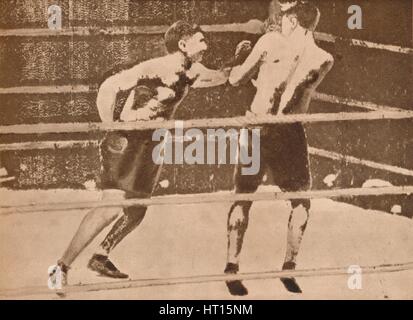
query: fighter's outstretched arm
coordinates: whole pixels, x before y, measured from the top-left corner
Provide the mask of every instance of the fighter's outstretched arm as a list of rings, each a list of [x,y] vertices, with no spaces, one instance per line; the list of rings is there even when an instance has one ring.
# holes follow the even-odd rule
[[[200,63],[195,63],[191,68],[191,72],[196,78],[196,80],[192,86],[194,88],[205,88],[223,85],[228,81],[229,73],[229,69],[217,70],[209,69]]]
[[[135,66],[131,68],[120,72],[107,78],[101,85],[99,89],[96,102],[99,114],[102,122],[113,122],[113,114],[115,106],[117,94],[121,91],[128,90],[132,88],[136,85],[138,80],[147,77],[151,77],[150,66],[145,62]]]

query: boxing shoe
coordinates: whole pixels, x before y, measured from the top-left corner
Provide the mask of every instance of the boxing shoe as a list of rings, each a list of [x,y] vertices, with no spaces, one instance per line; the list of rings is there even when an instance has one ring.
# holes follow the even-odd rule
[[[302,291],[295,279],[294,277],[281,277],[280,280],[288,291],[294,293],[302,293]],[[294,270],[296,266],[297,265],[293,262],[285,262],[283,266],[282,270]]]
[[[226,284],[229,291],[231,295],[236,296],[244,296],[248,294],[248,290],[247,289],[240,280],[233,280],[231,281],[226,281]],[[239,270],[239,268],[238,264],[230,263],[228,263],[225,269],[225,274],[236,274]]]
[[[103,255],[99,254],[94,254],[91,259],[90,259],[87,267],[91,270],[97,272],[99,275],[112,278],[125,279],[129,277],[127,274],[123,273],[119,270],[116,267],[109,259],[108,256]]]
[[[56,265],[50,266],[48,270],[48,285],[49,289],[54,290],[57,295],[61,297],[65,297],[66,295],[65,289],[67,285],[68,281],[68,279],[67,281],[68,275],[69,267],[59,260]]]

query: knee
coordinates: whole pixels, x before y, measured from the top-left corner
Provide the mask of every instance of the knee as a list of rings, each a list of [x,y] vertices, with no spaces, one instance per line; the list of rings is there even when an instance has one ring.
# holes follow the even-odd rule
[[[289,221],[289,224],[296,226],[299,226],[303,228],[306,226],[309,218],[309,205],[308,205],[304,203],[301,203],[296,206],[293,206]]]
[[[86,221],[89,223],[106,224],[110,223],[115,219],[117,218],[120,212],[120,208],[100,208],[91,211],[84,217],[84,221]]]
[[[238,202],[234,204],[231,208],[228,219],[228,227],[231,229],[242,229],[247,227],[248,221],[249,211],[252,203],[248,201],[241,201],[243,202]]]

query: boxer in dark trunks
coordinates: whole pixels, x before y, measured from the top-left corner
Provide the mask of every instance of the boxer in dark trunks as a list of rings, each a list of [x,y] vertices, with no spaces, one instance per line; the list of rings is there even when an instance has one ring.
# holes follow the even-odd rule
[[[97,98],[97,106],[102,122],[149,120],[158,119],[173,119],[177,108],[185,97],[190,87],[196,88],[217,86],[227,83],[229,70],[210,70],[200,63],[207,46],[202,30],[183,21],[178,21],[169,28],[165,35],[165,45],[168,52],[166,56],[145,61],[131,68],[115,74],[105,80],[100,86]],[[152,141],[152,131],[131,131],[129,132],[112,132],[107,134],[100,146],[102,165],[101,185],[104,199],[110,199],[113,189],[123,191],[126,199],[150,197],[154,191],[160,172],[159,165],[155,164],[152,158],[152,150],[160,141]],[[58,263],[63,273],[63,287],[67,282],[67,274],[69,267],[84,248],[106,227],[118,217],[119,212],[123,212],[101,244],[100,251],[93,255],[87,267],[101,275],[116,278],[127,278],[128,275],[119,271],[109,259],[109,254],[117,244],[141,223],[147,210],[147,206],[132,206],[125,208],[96,208],[86,215],[66,251]],[[122,110],[117,111],[115,107],[118,93],[131,90]]]
[[[260,38],[249,56],[243,64],[233,69],[229,79],[230,83],[236,86],[257,76],[254,81],[257,91],[249,113],[281,115],[307,112],[312,94],[332,67],[334,59],[331,55],[318,47],[314,41],[313,32],[319,20],[320,14],[318,9],[312,4],[303,1],[287,2],[282,15],[281,32],[270,31]],[[301,123],[262,126],[261,135],[261,171],[255,176],[241,175],[242,164],[237,165],[235,173],[235,193],[252,193],[256,191],[265,173],[272,177],[274,184],[279,186],[282,192],[308,190],[311,186],[311,180],[305,131]],[[239,258],[248,224],[251,201],[241,201],[233,204],[228,215],[228,253],[225,274],[236,274],[239,270]],[[287,248],[282,270],[295,270],[296,259],[303,235],[307,225],[311,202],[305,199],[291,201],[292,210],[288,221]],[[232,295],[246,295],[248,291],[241,281],[227,281],[227,287]],[[302,291],[294,278],[280,278],[289,292],[298,293]],[[243,141],[240,141],[240,148],[243,148]]]

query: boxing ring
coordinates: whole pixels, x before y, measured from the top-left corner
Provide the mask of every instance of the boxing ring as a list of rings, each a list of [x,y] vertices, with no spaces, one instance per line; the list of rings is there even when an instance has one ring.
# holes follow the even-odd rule
[[[405,234],[412,234],[413,224],[412,220],[378,213],[378,222],[375,226],[369,211],[347,204],[338,203],[331,199],[355,196],[413,195],[413,185],[397,186],[352,188],[295,192],[281,192],[263,187],[254,194],[236,194],[232,192],[220,192],[184,195],[155,196],[149,199],[124,199],[119,195],[118,199],[100,200],[100,192],[80,191],[5,191],[11,198],[0,200],[0,223],[2,230],[2,242],[13,236],[6,226],[16,224],[24,234],[30,222],[38,236],[42,222],[56,227],[48,240],[54,243],[53,236],[59,233],[58,228],[65,228],[57,219],[66,219],[70,230],[74,229],[87,209],[99,207],[126,207],[132,205],[145,205],[150,207],[149,215],[160,223],[162,208],[168,206],[175,217],[182,215],[188,216],[187,211],[200,210],[203,218],[199,224],[194,223],[199,233],[208,233],[208,228],[221,226],[221,240],[210,246],[225,247],[223,240],[226,210],[219,206],[228,206],[235,201],[245,200],[254,201],[254,206],[261,208],[260,212],[252,212],[253,219],[270,219],[269,208],[275,206],[284,212],[279,220],[285,220],[288,209],[283,201],[293,199],[314,199],[312,214],[317,221],[318,207],[324,217],[349,214],[355,220],[355,214],[346,211],[363,212],[358,216],[366,228],[381,228],[395,219],[393,228]],[[221,284],[223,292],[224,281],[235,280],[244,280],[264,286],[264,280],[293,276],[299,279],[310,279],[337,278],[348,279],[348,265],[334,266],[315,266],[308,262],[309,267],[293,271],[266,270],[245,272],[234,275],[225,275],[220,273],[212,274],[176,275],[159,272],[150,279],[139,275],[128,281],[99,281],[85,284],[84,279],[75,279],[66,290],[69,299],[97,297],[101,294],[114,294],[113,298],[118,298],[115,292],[127,292],[129,297],[139,297],[139,289],[150,297],[159,297],[144,290],[160,290],[168,298],[168,291],[176,287],[183,297],[186,290],[192,292],[202,288],[208,292],[213,292],[212,284]],[[364,112],[338,112],[277,116],[240,117],[186,120],[183,128],[241,127],[268,124],[293,123],[332,123],[365,120],[394,120],[413,119],[413,112],[401,108],[344,98],[318,92],[313,96],[314,100],[360,108]],[[70,133],[100,133],[110,131],[123,131],[146,130],[164,128],[173,130],[176,121],[146,121],[133,123],[66,123],[24,124],[0,126],[0,135],[14,135]],[[410,236],[405,236],[407,245],[403,252],[404,261],[394,261],[395,257],[379,259],[374,258],[371,264],[367,258],[361,267],[365,276],[379,277],[379,283],[383,286],[384,276],[388,274],[401,274],[413,279],[413,251],[408,252]],[[0,285],[0,299],[21,298],[55,298],[54,292],[46,287],[46,266],[53,264],[51,250],[47,248],[44,258],[48,262],[40,272],[44,279],[44,285],[23,284],[20,280],[11,288],[5,283]],[[413,170],[372,161],[309,146],[309,154],[331,160],[354,164],[403,176],[413,177]],[[98,145],[99,140],[51,140],[5,143],[0,145],[0,151],[67,149]],[[150,27],[116,27],[101,29],[75,27],[58,32],[59,36],[86,36],[100,34],[114,35],[135,34],[163,34],[165,26]],[[75,86],[49,86],[0,88],[0,94],[33,93],[38,94],[97,91],[95,86],[79,85]],[[389,51],[411,58],[413,49],[353,39],[341,40],[347,42],[350,46]],[[16,29],[12,30],[1,30],[0,37],[41,36],[57,36],[55,32],[42,29]],[[226,25],[209,25],[201,27],[207,32],[250,32],[247,24],[230,24]],[[339,37],[323,33],[315,33],[318,41],[335,42]],[[305,243],[308,236],[316,246],[317,232],[305,236],[300,255],[311,249]],[[154,222],[148,219],[142,227],[144,236],[149,234],[150,226]],[[28,235],[36,249],[42,251],[45,244],[36,244],[36,235]],[[127,261],[120,258],[120,254],[127,255],[126,248],[121,247],[119,255],[120,264],[127,265]],[[151,243],[154,239],[139,238],[139,232],[135,232],[137,241]],[[140,248],[141,259],[145,259],[145,249]],[[26,258],[26,263],[36,258],[34,251],[32,256]],[[364,228],[357,226],[352,232],[362,232]],[[303,283],[304,291],[312,286],[307,282]],[[281,227],[287,223],[279,222],[271,227]],[[224,261],[221,251],[215,260]],[[82,258],[73,268],[78,272],[77,265],[81,266]],[[245,258],[251,252],[246,245]],[[413,298],[413,292],[407,292],[405,296]],[[194,254],[197,249],[192,247],[188,252]],[[194,258],[188,254],[184,257],[189,261]],[[386,298],[388,293],[384,293],[378,298]],[[310,257],[306,256],[303,260],[310,262]],[[74,212],[71,216],[67,217],[67,212]],[[32,283],[40,283],[39,277]],[[25,194],[25,201],[19,200]],[[216,209],[209,212],[209,206]],[[34,270],[41,270],[36,264]],[[341,280],[344,287],[347,280]],[[20,275],[14,274],[9,280]],[[231,297],[222,293],[223,298]],[[62,197],[53,197],[54,193]],[[311,220],[311,226],[317,223]],[[163,246],[160,242],[154,246]],[[210,258],[210,253],[204,253]],[[251,296],[255,297],[252,289]]]

